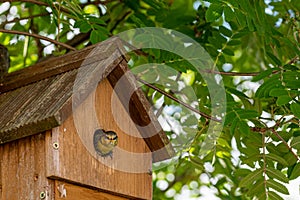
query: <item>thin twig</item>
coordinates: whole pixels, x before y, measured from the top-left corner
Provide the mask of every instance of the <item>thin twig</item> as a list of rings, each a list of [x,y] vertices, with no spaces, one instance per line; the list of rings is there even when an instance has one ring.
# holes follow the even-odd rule
[[[32,19],[37,17],[41,17],[50,15],[52,13],[40,13],[42,14],[38,14],[25,17],[17,18],[16,18],[12,20],[3,22],[1,25],[1,27],[5,27],[3,26],[10,23],[18,22],[23,20],[27,20]]]
[[[299,60],[299,56],[298,55],[296,56],[290,60],[287,64],[293,64]]]
[[[33,0],[7,0],[4,2],[18,2],[31,3],[42,6],[50,6],[46,3],[41,1]]]
[[[24,32],[19,31],[11,30],[0,29],[0,32],[14,34],[23,35],[32,37],[47,41],[51,42],[51,43],[59,45],[71,50],[75,51],[77,49],[73,47],[61,42],[51,39],[47,37],[32,33]]]
[[[44,2],[35,0],[9,0],[4,2],[17,2],[30,3],[35,4],[41,6],[50,6],[50,5]],[[60,10],[66,13],[71,13],[66,9],[63,8]]]
[[[271,130],[274,135],[276,135],[276,137],[278,137],[289,150],[294,156],[299,162],[300,160],[300,158],[299,157],[288,144],[280,135],[281,134],[278,134],[276,130],[273,128]]]
[[[210,70],[208,69],[206,70],[200,70],[200,72],[208,73],[213,74],[217,74],[231,76],[256,76],[260,74],[262,72],[226,72],[214,70]],[[134,51],[137,55],[144,56],[149,56],[149,54],[148,54],[126,42],[127,43],[123,43],[126,45]],[[293,64],[299,60],[299,56],[296,56],[290,60],[287,64]],[[271,74],[275,74],[281,71],[279,70],[275,70],[271,72],[273,73]],[[282,66],[278,67],[280,68],[284,67]]]
[[[213,70],[201,70],[202,72],[214,74],[226,75],[231,76],[256,76],[262,72],[248,72],[250,73],[244,72],[225,72]],[[278,71],[280,70],[276,70],[271,73],[273,74],[280,72]]]
[[[280,135],[275,129],[275,127],[266,128],[256,127],[252,127],[251,129],[252,131],[261,133],[263,136],[268,130],[272,130],[270,131],[279,139],[283,142],[283,143],[289,150],[298,161],[300,161],[300,158],[299,157],[293,150],[289,145]]]
[[[97,0],[95,1],[89,2],[81,4],[80,7],[82,7],[82,8],[88,5],[99,5],[100,4],[105,5],[112,2],[117,1],[119,0],[107,0],[105,1]]]
[[[137,80],[142,83],[149,87],[166,96],[176,102],[184,106],[194,112],[208,119],[218,122],[222,123],[222,120],[220,120],[207,114],[200,111],[194,108],[188,104],[171,95],[157,87],[137,77],[136,78]]]

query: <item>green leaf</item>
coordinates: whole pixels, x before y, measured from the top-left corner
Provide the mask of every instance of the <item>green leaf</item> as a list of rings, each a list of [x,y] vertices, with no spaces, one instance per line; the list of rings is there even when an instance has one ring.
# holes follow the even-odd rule
[[[288,70],[295,71],[299,69],[297,66],[289,64],[287,64],[283,66],[283,69]]]
[[[300,78],[300,73],[299,73],[296,71],[287,71],[282,74],[283,78],[284,81],[287,82],[291,80],[293,81],[297,81],[298,80],[300,82],[298,79]]]
[[[300,163],[297,163],[293,168],[293,169],[290,176],[289,177],[290,180],[293,180],[299,177],[300,175]]]
[[[257,180],[255,184],[253,184],[253,186],[249,188],[249,189],[247,193],[249,196],[253,196],[263,192],[265,192],[264,189],[264,180],[262,179],[258,180]]]
[[[235,12],[236,18],[241,27],[245,27],[246,25],[246,18],[244,14],[238,9],[235,9]]]
[[[258,198],[255,198],[259,200],[263,200],[267,199],[265,191],[264,192],[256,194],[255,196]]]
[[[267,80],[260,86],[256,92],[255,96],[259,98],[268,97],[269,95],[270,90],[274,88],[283,88],[281,80],[278,78],[280,78],[279,74],[275,74],[277,75],[273,75],[271,78]]]
[[[91,43],[94,44],[99,43],[97,42],[103,41],[104,38],[105,40],[105,37],[103,33],[99,31],[95,30],[94,29],[91,33],[90,38]]]
[[[75,22],[74,26],[75,28],[79,28],[81,32],[86,33],[90,31],[92,27],[91,26],[86,20],[79,20]]]
[[[232,31],[227,28],[223,26],[220,26],[219,29],[220,32],[224,35],[228,37],[231,37],[232,35]]]
[[[294,115],[300,119],[300,104],[298,103],[292,103],[291,106],[291,110]]]
[[[239,40],[231,40],[226,44],[229,46],[236,46],[241,44],[241,41]]]
[[[295,131],[293,132],[293,136],[296,137],[300,136],[300,131]],[[294,123],[292,125],[295,125]],[[296,127],[297,129],[298,127]],[[296,125],[296,126],[298,126]]]
[[[289,167],[293,165],[297,162],[297,158],[290,152],[286,153],[283,157],[285,159],[289,165],[288,164]]]
[[[272,73],[275,69],[272,68],[264,71],[263,71],[253,78],[253,79],[251,80],[255,82],[260,80],[272,74]]]
[[[223,11],[223,7],[222,5],[217,3],[214,3],[210,5],[206,12],[206,15],[205,16],[207,21],[209,22],[213,22],[220,18],[222,15]]]
[[[157,10],[158,10],[163,6],[165,5],[159,1],[153,0],[143,0],[144,2],[151,6],[151,8],[153,8]]]
[[[237,177],[243,177],[249,174],[250,173],[251,173],[253,172],[248,169],[243,168],[239,168],[234,172],[234,176]]]
[[[267,52],[268,57],[274,62],[274,64],[278,65],[279,66],[283,65],[282,64],[280,60],[273,54],[269,52]]]
[[[291,142],[291,147],[298,149],[300,149],[300,136],[298,137],[294,137]]]
[[[289,182],[289,179],[280,171],[270,167],[268,167],[267,169],[266,167],[266,172],[268,176],[274,179],[276,179],[282,182],[287,183]]]
[[[139,18],[135,15],[130,15],[129,19],[130,17],[130,21],[131,20],[139,27],[146,27],[145,23]]]
[[[285,83],[286,87],[293,89],[299,89],[300,87],[300,80],[286,80]]]
[[[215,46],[215,47],[219,49],[223,47],[222,43],[223,44],[225,44],[227,41],[227,39],[223,36],[220,34],[215,32],[212,37],[209,37],[208,40],[210,43],[211,44]]]
[[[234,135],[235,130],[239,121],[238,118],[235,118],[232,122],[231,126],[230,127],[230,131],[231,135]]]
[[[248,135],[250,134],[250,129],[246,121],[242,120],[243,121],[239,121],[238,127],[239,127],[240,132],[245,134]]]
[[[250,31],[254,31],[255,30],[253,21],[252,21],[251,17],[246,15],[246,19],[248,27]]]
[[[275,147],[281,152],[285,153],[289,152],[289,148],[282,142]]]
[[[271,89],[269,95],[275,97],[283,96],[284,95],[288,95],[288,91],[286,89],[282,89],[274,88],[275,89]]]
[[[289,192],[285,186],[284,185],[277,182],[271,179],[267,180],[267,186],[270,187],[276,191],[281,193],[286,194],[287,194],[288,196]]]
[[[288,166],[288,162],[287,164],[286,160],[279,156],[275,154],[271,153],[265,155],[267,159],[269,159],[273,161],[277,161],[278,162],[285,166]]]
[[[238,110],[237,112],[240,119],[248,119],[255,118],[259,116],[258,112],[254,110],[246,110],[240,109],[242,110]]]
[[[282,95],[284,96],[279,96],[277,99],[276,103],[279,107],[280,106],[284,105],[288,103],[293,99],[291,97],[287,95]]]
[[[260,169],[256,169],[256,170],[250,173],[240,181],[239,186],[240,187],[248,187],[252,185],[254,181],[255,181],[262,177],[263,171],[263,170],[261,167]]]
[[[261,115],[262,111],[262,104],[260,99],[258,98],[254,98],[254,107],[256,111],[257,111],[259,116]]]
[[[242,37],[247,35],[248,33],[249,35],[249,30],[245,28],[244,29],[240,31],[232,36],[232,39],[238,39],[242,38]]]
[[[224,12],[225,20],[228,22],[232,21],[235,17],[234,11],[228,6],[225,6],[224,8]]]
[[[223,53],[230,56],[234,56],[234,52],[231,50],[227,48],[226,48],[222,50]]]
[[[272,191],[270,191],[268,192],[269,198],[271,200],[285,200],[283,198],[276,193]]]
[[[236,117],[236,114],[232,111],[228,112],[226,114],[224,125],[227,125],[233,122],[233,121]]]
[[[250,98],[242,92],[234,88],[231,88],[229,87],[225,89],[228,89],[226,90],[233,94],[239,97],[246,98]]]

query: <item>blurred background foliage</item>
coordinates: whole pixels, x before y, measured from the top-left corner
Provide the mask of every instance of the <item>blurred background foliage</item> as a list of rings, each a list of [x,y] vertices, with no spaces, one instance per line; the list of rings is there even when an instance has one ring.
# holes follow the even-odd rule
[[[141,78],[146,76],[152,80],[152,88],[144,85],[142,88],[155,110],[177,153],[175,161],[155,164],[153,173],[154,199],[195,199],[210,193],[221,199],[287,199],[290,195],[286,185],[300,175],[300,130],[299,126],[300,112],[299,91],[300,85],[300,65],[299,61],[300,49],[300,0],[146,0],[42,0],[11,0],[0,3],[0,43],[8,47],[10,55],[12,72],[53,57],[100,42],[123,31],[135,28],[152,27],[163,27],[183,33],[197,42],[208,52],[213,61],[213,69],[203,72],[213,74],[216,80],[222,80],[226,91],[226,112],[222,116],[224,126],[220,131],[220,136],[213,143],[214,147],[205,154],[200,154],[201,143],[205,140],[209,119],[175,101],[179,99],[206,114],[211,115],[210,95],[203,77],[191,65],[179,56],[166,51],[155,49],[144,49],[131,52],[129,66],[134,70],[136,66],[149,63],[157,63],[156,70],[135,70],[136,75]],[[164,68],[164,63],[174,69],[165,73]],[[158,89],[162,90],[170,96],[163,95]],[[39,35],[47,38],[42,40]]]

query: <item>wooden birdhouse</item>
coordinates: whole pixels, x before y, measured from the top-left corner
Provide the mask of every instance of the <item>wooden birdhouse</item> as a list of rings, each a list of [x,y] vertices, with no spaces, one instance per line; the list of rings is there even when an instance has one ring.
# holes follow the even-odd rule
[[[170,158],[172,149],[168,139],[150,108],[149,103],[139,88],[135,78],[128,68],[122,45],[119,39],[113,39],[109,41],[39,63],[24,69],[4,75],[0,85],[0,200],[39,199],[90,199],[152,199],[152,180],[151,171],[152,163]],[[116,139],[106,137],[103,133],[111,132],[117,135],[117,143],[107,155],[101,154],[97,147],[99,137],[95,137],[97,130],[101,132],[102,139]]]

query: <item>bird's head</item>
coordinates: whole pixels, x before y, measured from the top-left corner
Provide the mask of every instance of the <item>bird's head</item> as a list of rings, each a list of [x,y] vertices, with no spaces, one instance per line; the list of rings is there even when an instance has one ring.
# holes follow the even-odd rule
[[[104,131],[104,136],[102,138],[103,143],[110,145],[116,146],[118,142],[118,137],[116,133],[112,131],[106,131],[105,133]]]

